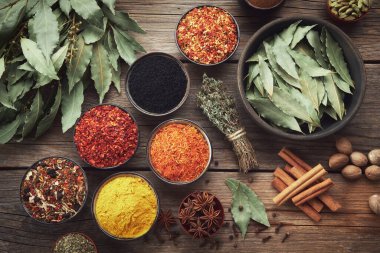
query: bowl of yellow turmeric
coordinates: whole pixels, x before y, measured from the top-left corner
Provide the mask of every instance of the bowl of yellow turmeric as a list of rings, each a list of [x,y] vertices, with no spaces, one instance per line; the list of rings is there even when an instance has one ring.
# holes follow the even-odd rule
[[[151,183],[144,177],[138,174],[129,172],[120,172],[112,175],[104,180],[98,187],[94,195],[92,206],[92,211],[98,226],[104,233],[112,238],[119,240],[131,240],[139,238],[147,234],[156,222],[159,211],[159,201],[158,196]]]

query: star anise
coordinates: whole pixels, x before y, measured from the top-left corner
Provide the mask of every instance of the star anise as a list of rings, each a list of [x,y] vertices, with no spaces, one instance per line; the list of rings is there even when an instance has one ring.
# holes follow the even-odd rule
[[[185,209],[189,209],[192,210],[194,205],[192,200],[190,199],[192,198],[187,198],[186,201],[182,202],[184,203],[182,204]]]
[[[169,228],[173,225],[177,223],[177,222],[173,215],[172,214],[171,210],[163,211],[165,210],[160,209],[160,211],[158,219],[158,223],[162,230],[164,227],[169,233]]]
[[[179,218],[182,224],[184,224],[193,220],[194,218],[194,216],[196,212],[193,210],[189,208],[182,208],[179,213]]]
[[[207,224],[207,227],[210,229],[212,225],[214,225],[218,226],[219,224],[220,217],[219,216],[221,211],[219,210],[215,210],[213,206],[214,205],[210,205],[209,209],[208,210],[206,209],[203,210],[204,216],[201,216],[200,219],[205,221],[205,224]]]
[[[205,226],[206,225],[201,222],[200,217],[199,219],[198,217],[197,222],[190,222],[190,226],[189,233],[193,234],[193,238],[200,238],[209,237],[210,235],[207,231]]]
[[[206,192],[201,192],[193,196],[196,198],[193,201],[194,207],[193,207],[195,211],[201,211],[207,209],[208,206],[212,204],[214,200],[214,196]]]

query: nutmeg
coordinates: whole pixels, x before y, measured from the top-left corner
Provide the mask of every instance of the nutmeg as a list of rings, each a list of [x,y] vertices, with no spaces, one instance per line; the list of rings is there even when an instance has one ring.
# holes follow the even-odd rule
[[[353,149],[352,150],[352,145],[349,139],[345,137],[340,137],[342,138],[337,139],[336,144],[336,148],[338,151],[338,152],[343,154],[350,155],[352,153]]]
[[[332,155],[329,159],[329,167],[332,169],[339,169],[343,167],[348,164],[349,160],[349,157],[347,155],[339,153]]]
[[[368,179],[373,181],[377,181],[380,180],[380,166],[374,165],[372,165],[368,167],[365,170],[365,174]]]
[[[368,159],[366,155],[360,152],[356,151],[350,155],[351,162],[355,165],[361,167],[363,167],[367,165],[368,163]]]
[[[362,169],[354,165],[346,165],[341,172],[342,175],[347,179],[351,180],[355,180],[360,178],[362,174]]]
[[[368,155],[368,158],[370,162],[372,165],[376,165],[380,166],[380,149],[375,149],[371,151],[370,151]]]
[[[369,206],[373,213],[378,214],[376,215],[380,215],[380,196],[377,194],[372,195],[369,199]]]

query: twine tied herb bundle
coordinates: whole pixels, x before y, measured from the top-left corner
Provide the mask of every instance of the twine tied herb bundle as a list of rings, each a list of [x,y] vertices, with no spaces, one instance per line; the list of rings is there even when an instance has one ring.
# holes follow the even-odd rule
[[[200,91],[197,96],[198,105],[209,119],[222,133],[226,135],[227,139],[232,143],[234,151],[237,156],[240,169],[246,174],[250,168],[258,167],[258,163],[256,159],[255,152],[247,136],[243,126],[241,125],[236,107],[234,98],[227,94],[226,88],[223,86],[223,82],[209,77],[204,73],[203,80],[203,84]]]

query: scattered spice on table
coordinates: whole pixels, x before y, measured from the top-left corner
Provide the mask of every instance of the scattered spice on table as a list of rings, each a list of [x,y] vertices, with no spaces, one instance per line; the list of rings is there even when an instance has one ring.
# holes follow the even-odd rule
[[[134,103],[139,107],[148,112],[158,114],[167,113],[176,107],[183,99],[186,93],[188,79],[183,68],[178,60],[171,56],[154,54],[145,56],[140,59],[135,63],[130,71],[128,82],[128,91]]]
[[[184,199],[180,205],[179,214],[180,223],[185,230],[195,238],[207,238],[216,233],[221,227],[224,221],[224,214],[223,207],[218,199],[213,195],[207,192],[193,192]]]
[[[99,105],[86,112],[81,118],[75,128],[74,141],[77,147],[80,157],[92,166],[99,168],[105,168],[118,166],[124,163],[132,157],[136,150],[138,142],[138,130],[137,125],[129,113],[116,106],[110,105]]]
[[[268,9],[273,8],[280,4],[283,1],[281,0],[249,0],[252,6],[263,9]]]
[[[207,167],[210,155],[209,145],[202,133],[194,125],[185,123],[170,123],[164,126],[156,132],[152,139],[150,149],[150,159],[153,169],[160,175],[167,180],[174,182],[189,182],[193,181],[199,177]]]
[[[216,64],[228,58],[234,51],[238,43],[238,28],[232,16],[226,11],[221,8],[213,6],[201,6],[193,9],[186,14],[180,21],[177,28],[177,41],[180,48],[187,57],[195,62],[203,64]]]
[[[96,247],[93,241],[89,239],[86,235],[79,233],[69,233],[60,238],[55,245],[53,252],[54,253],[96,253],[97,251]]]
[[[270,236],[265,236],[267,237],[262,238],[262,242],[265,243],[269,241],[272,237],[273,236],[268,235]]]
[[[29,214],[35,219],[43,222],[52,223],[58,223],[68,219],[76,215],[84,204],[87,193],[87,184],[83,170],[75,163],[65,158],[56,157],[52,157],[41,160],[32,166],[27,172],[22,182],[20,195],[21,193],[22,202]]]
[[[156,219],[158,206],[158,200],[155,192],[147,181],[143,178],[139,176],[130,174],[119,174],[106,181],[99,189],[96,195],[94,205],[94,211],[96,220],[99,226],[110,235],[119,238],[136,238],[141,236],[149,231]]]
[[[281,242],[282,243],[284,243],[290,236],[290,232],[286,232],[286,233],[283,238]]]
[[[176,219],[173,215],[171,210],[163,210],[161,208],[159,213],[158,220],[158,224],[160,228],[160,229],[164,229],[168,232],[170,233],[170,227],[171,227],[177,224],[177,220]]]

